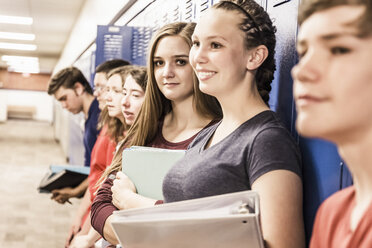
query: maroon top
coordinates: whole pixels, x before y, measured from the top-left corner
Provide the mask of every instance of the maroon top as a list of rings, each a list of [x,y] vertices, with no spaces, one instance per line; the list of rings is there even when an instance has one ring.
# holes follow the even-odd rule
[[[91,224],[96,231],[103,237],[103,233],[104,225],[106,220],[114,211],[118,210],[112,203],[112,193],[111,188],[113,185],[113,179],[116,172],[114,172],[105,180],[98,191],[96,196],[92,204],[91,209]],[[159,130],[155,139],[146,146],[166,149],[181,150],[186,150],[188,146],[193,140],[197,135],[198,133],[194,135],[188,139],[177,143],[170,142],[165,139],[162,134],[162,128],[163,124],[162,121],[159,125]],[[217,121],[211,121],[205,128],[211,125]],[[156,204],[162,203],[161,201],[157,201]]]

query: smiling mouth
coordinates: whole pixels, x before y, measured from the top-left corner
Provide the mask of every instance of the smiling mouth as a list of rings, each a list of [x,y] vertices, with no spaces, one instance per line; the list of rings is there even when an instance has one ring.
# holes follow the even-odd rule
[[[200,71],[197,73],[199,80],[207,80],[214,76],[217,73],[215,72],[210,72]]]

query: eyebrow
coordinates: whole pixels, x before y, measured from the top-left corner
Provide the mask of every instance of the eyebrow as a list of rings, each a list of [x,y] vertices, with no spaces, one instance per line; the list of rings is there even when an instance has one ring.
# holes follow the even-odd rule
[[[322,35],[318,38],[321,40],[326,41],[330,41],[345,37],[357,37],[357,34],[352,32],[334,32],[336,33],[331,33]],[[301,39],[303,40],[298,40],[297,44],[298,46],[302,46],[306,44],[307,43],[306,39]]]
[[[142,93],[144,91],[136,89],[131,89],[131,91],[138,92],[138,93]],[[123,88],[123,91],[127,91],[129,89]]]
[[[180,55],[175,55],[171,56],[174,58],[187,58],[190,56],[185,54],[184,54],[178,54]],[[154,56],[153,60],[154,59],[160,59],[163,57],[158,56]]]
[[[227,39],[221,36],[217,35],[213,35],[211,36],[207,36],[206,38],[207,40],[214,39],[218,38],[224,40],[225,41],[229,41]],[[198,38],[197,35],[193,35],[192,38],[192,39],[197,38]]]
[[[341,33],[332,33],[323,35],[320,37],[322,40],[326,40],[327,41],[336,39],[344,37],[352,36],[356,36],[356,34],[352,32],[343,32]]]

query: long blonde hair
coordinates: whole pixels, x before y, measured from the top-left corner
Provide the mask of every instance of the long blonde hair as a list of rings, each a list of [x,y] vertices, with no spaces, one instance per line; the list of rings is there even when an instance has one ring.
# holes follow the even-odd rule
[[[145,95],[145,99],[137,118],[128,131],[128,133],[118,149],[114,157],[111,165],[105,173],[106,176],[115,171],[121,170],[122,156],[122,152],[125,147],[136,146],[143,146],[151,142],[156,136],[158,132],[159,121],[168,113],[172,111],[171,101],[165,97],[159,89],[154,74],[154,64],[153,60],[155,51],[160,40],[165,37],[172,36],[182,37],[191,49],[192,43],[191,37],[195,27],[196,23],[176,22],[165,25],[154,34],[150,43],[149,52],[147,61],[148,81]],[[193,79],[194,91],[193,104],[194,108],[200,115],[214,119],[222,118],[222,110],[216,98],[202,93],[199,88],[199,83],[195,73],[193,73]]]

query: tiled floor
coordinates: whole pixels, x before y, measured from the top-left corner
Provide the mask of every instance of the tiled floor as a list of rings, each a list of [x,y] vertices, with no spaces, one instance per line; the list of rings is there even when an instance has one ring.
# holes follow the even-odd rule
[[[0,247],[21,248],[40,248],[63,247],[64,242],[70,222],[78,206],[80,200],[76,199],[72,200],[73,204],[60,205],[50,199],[50,195],[38,193],[36,189],[41,178],[51,163],[60,164],[65,163],[65,159],[62,153],[62,149],[54,140],[53,130],[50,124],[42,122],[15,120],[9,120],[5,123],[0,123]]]

